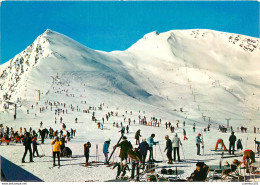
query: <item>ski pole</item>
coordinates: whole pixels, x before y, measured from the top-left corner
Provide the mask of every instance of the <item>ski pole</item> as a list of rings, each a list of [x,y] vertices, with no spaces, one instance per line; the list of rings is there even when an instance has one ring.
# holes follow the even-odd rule
[[[156,144],[155,146],[155,159],[156,157]]]
[[[184,161],[185,159],[183,148],[181,144],[181,147],[183,155]]]
[[[108,160],[108,163],[110,161],[111,157],[112,157],[114,152],[116,148],[114,148]],[[123,133],[117,143],[118,145],[119,143],[123,137]]]
[[[98,145],[96,143],[96,163],[97,161],[97,153]]]
[[[45,156],[44,149],[43,151],[41,144],[40,147],[43,153],[43,156]]]
[[[160,146],[158,142],[160,152],[162,156],[164,162],[164,159]]]

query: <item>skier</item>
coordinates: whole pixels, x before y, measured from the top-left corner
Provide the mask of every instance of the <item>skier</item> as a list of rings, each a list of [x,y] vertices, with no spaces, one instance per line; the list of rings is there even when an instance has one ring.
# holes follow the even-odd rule
[[[41,140],[42,142],[40,143],[44,144],[45,134],[45,129],[41,130],[39,128],[40,137],[41,135]]]
[[[186,136],[186,131],[187,130],[183,129],[184,140],[187,139],[188,141],[188,138]]]
[[[42,127],[43,123],[41,120],[40,125],[40,129]]]
[[[167,149],[167,155],[169,162],[168,160],[168,164],[172,164],[172,144],[171,140],[170,140],[168,135],[165,136],[166,143],[166,147],[164,151],[164,153]]]
[[[30,162],[35,162],[33,161],[32,152],[31,146],[32,140],[29,132],[27,132],[25,137],[23,139],[23,144],[25,147],[25,151],[22,159],[22,163],[25,163],[25,158],[28,151],[29,149],[30,157]]]
[[[135,170],[137,173],[136,172],[137,176],[137,181],[139,181],[140,169],[141,164],[140,162],[142,161],[140,153],[136,150],[138,149],[132,149],[134,150],[129,150],[128,153],[129,157],[131,161],[131,166],[132,168],[131,177],[129,178],[134,179],[135,175]]]
[[[196,141],[197,151],[197,155],[200,155],[200,143],[202,143],[202,140],[200,139],[201,135],[200,132],[197,137],[196,135]]]
[[[246,168],[246,172],[249,173],[250,171],[250,164],[255,162],[255,154],[252,150],[248,149],[244,151],[243,162]]]
[[[128,140],[127,142],[127,137],[125,136],[124,135],[122,139],[124,140],[122,142],[114,146],[114,148],[118,147],[122,148],[120,149],[120,153],[119,157],[121,158],[121,164],[123,160],[127,160],[128,156],[127,152],[129,152],[127,151],[133,148],[130,142]]]
[[[76,116],[75,121],[75,123],[77,123],[77,119],[78,120]]]
[[[110,143],[111,140],[109,138],[108,140],[104,142],[103,148],[103,152],[105,157],[105,161],[104,164],[108,164],[108,160],[107,162],[108,158],[108,155],[109,151],[108,151]]]
[[[89,156],[89,152],[91,147],[91,143],[89,141],[85,144],[84,145],[84,155],[86,159],[85,167],[86,166],[90,165],[88,164]]]
[[[58,166],[60,166],[60,147],[62,143],[60,142],[58,137],[56,137],[54,141],[51,142],[51,145],[54,145],[53,150],[53,166],[56,166],[55,162],[55,158],[57,154],[58,162]]]
[[[126,129],[127,133],[129,133],[129,126],[127,124]]]
[[[61,138],[60,152],[62,152],[65,147],[65,142],[66,144],[65,137],[67,136],[63,135]]]
[[[138,130],[137,131],[135,135],[136,143],[136,145],[140,144],[139,138],[141,137],[140,133],[140,129]]]
[[[188,177],[188,181],[205,181],[206,177],[207,177],[208,169],[208,168],[204,162],[197,162],[196,166],[196,170],[192,173],[190,177]]]
[[[130,171],[128,164],[127,166],[127,162],[125,159],[123,162],[119,163],[115,163],[114,167],[111,169],[115,169],[113,168],[118,167],[117,170],[117,174],[116,179],[118,179],[121,173],[122,172],[123,172],[121,176],[121,177],[125,175],[126,174],[126,170]]]
[[[159,142],[154,142],[154,140],[155,134],[151,134],[151,136],[147,139],[149,146],[149,153],[150,151],[149,161],[155,161],[153,155],[153,145],[155,145]]]
[[[172,141],[173,148],[174,152],[174,159],[172,160],[176,161],[176,152],[178,156],[178,162],[180,162],[179,147],[179,145],[183,145],[182,144],[179,137],[178,137],[177,133],[176,133]]]
[[[138,148],[138,152],[140,153],[142,159],[143,169],[145,165],[145,161],[147,154],[148,149],[149,151],[149,146],[146,140],[146,138],[143,138],[142,142],[139,146]]]
[[[35,136],[32,141],[33,149],[33,157],[35,157],[34,153],[35,154],[36,152],[37,156],[38,157],[39,157],[38,148],[37,150],[37,145],[40,145],[37,143],[37,139]]]
[[[231,154],[231,148],[233,148],[232,153],[232,155],[234,155],[235,145],[236,139],[236,135],[235,137],[234,132],[232,132],[230,137],[229,138],[229,154]]]
[[[242,152],[243,148],[242,143],[241,141],[243,140],[241,139],[242,140],[238,139],[237,144],[237,150],[241,149]]]
[[[66,132],[67,137],[67,141],[70,141],[70,132],[66,131],[67,133]]]

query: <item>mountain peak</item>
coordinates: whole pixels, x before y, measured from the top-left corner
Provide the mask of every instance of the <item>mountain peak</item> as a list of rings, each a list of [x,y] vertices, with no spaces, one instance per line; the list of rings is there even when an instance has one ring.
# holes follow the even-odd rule
[[[43,34],[49,35],[47,34],[53,33],[53,31],[49,29],[46,29],[46,30]]]
[[[144,35],[143,39],[147,39],[155,37],[159,35],[160,34],[156,31],[154,31],[149,33],[148,33]]]

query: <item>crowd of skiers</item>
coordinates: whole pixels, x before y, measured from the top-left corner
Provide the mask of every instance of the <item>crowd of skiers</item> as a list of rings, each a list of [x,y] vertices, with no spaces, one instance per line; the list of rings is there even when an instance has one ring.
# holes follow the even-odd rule
[[[74,129],[66,130],[66,126],[62,117],[59,118],[59,123],[62,124],[62,129],[54,131],[54,129],[50,127],[49,129],[45,128],[42,129],[43,125],[42,120],[40,123],[40,128],[37,132],[31,128],[28,130],[20,128],[20,132],[6,126],[5,132],[0,132],[0,138],[4,137],[6,141],[13,139],[18,142],[22,142],[25,147],[25,151],[22,160],[23,164],[25,162],[25,158],[28,152],[30,153],[29,161],[33,163],[33,157],[39,157],[37,146],[37,138],[41,137],[41,143],[44,144],[44,139],[55,139],[51,143],[53,146],[52,153],[53,151],[53,166],[56,166],[56,157],[60,167],[60,156],[72,156],[72,151],[67,147],[65,147],[65,143],[75,136],[76,130]],[[135,120],[132,121],[130,117],[127,120],[127,111],[125,111],[125,115],[123,115],[123,120],[120,124],[121,129],[122,141],[117,144],[113,147],[114,151],[120,146],[120,151],[119,155],[121,163],[116,163],[114,167],[118,167],[118,177],[121,171],[125,172],[128,166],[127,161],[131,160],[132,169],[136,168],[139,170],[140,167],[144,168],[147,161],[152,162],[156,161],[154,158],[154,149],[159,142],[154,140],[156,134],[152,134],[147,139],[143,137],[140,143],[141,131],[139,128],[135,134],[135,138],[137,147],[134,147],[124,134],[129,132],[130,126],[132,122],[135,124]],[[180,147],[182,147],[182,143],[177,133],[175,133],[173,138],[170,138],[169,135],[165,135],[165,140],[166,140],[164,152],[167,151],[166,155],[168,159],[168,163],[171,164],[176,161],[181,162],[180,155]],[[49,108],[50,106],[51,112],[54,107],[55,119],[55,124],[57,124],[57,116],[67,113],[74,110],[80,111],[80,107],[71,105],[67,109],[65,103],[45,101],[45,106],[40,107],[40,114]],[[82,111],[85,113],[91,113],[88,111],[93,110],[92,117],[92,121],[97,122],[98,128],[103,129],[103,125],[108,122],[111,116],[118,116],[118,112],[109,112],[98,121],[94,111],[98,110],[94,107],[88,107],[90,108]],[[161,119],[152,116],[149,121],[145,116],[141,117],[139,109],[139,124],[149,126],[159,127],[162,123]],[[189,179],[198,180],[205,174],[206,165],[203,163],[197,163],[196,169]],[[111,140],[109,139],[104,142],[103,148],[103,152],[105,159],[103,164],[109,164],[109,148]],[[91,144],[89,141],[83,145],[84,149],[85,162],[85,166],[89,166],[89,161]],[[180,129],[180,121],[176,119],[176,126],[169,121],[165,123],[165,128],[172,133],[176,132],[176,129]],[[234,155],[234,150],[236,139],[233,131],[229,139],[229,153]],[[195,139],[197,150],[197,155],[201,155],[200,152],[201,145],[203,146],[203,139],[200,132]],[[187,140],[185,125],[185,121],[183,121],[183,140]],[[247,151],[245,159],[253,156],[253,154]],[[113,121],[113,126],[118,128],[119,124]],[[99,110],[103,109],[104,104],[100,104],[98,108]],[[193,129],[195,133],[196,126],[194,122]],[[127,122],[127,126],[123,126],[123,122]],[[78,123],[78,118],[75,118],[75,123]],[[210,123],[207,128],[208,132],[210,128]],[[246,132],[246,129],[241,129],[242,132]],[[149,159],[146,158],[149,151]],[[256,133],[256,128],[254,128],[254,133]],[[130,111],[130,115],[132,115],[132,111]],[[29,108],[27,112],[29,115]],[[31,107],[33,110],[33,105]]]

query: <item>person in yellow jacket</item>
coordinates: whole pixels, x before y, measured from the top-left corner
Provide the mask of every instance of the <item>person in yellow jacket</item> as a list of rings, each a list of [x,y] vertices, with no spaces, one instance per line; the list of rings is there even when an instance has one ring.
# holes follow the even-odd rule
[[[53,142],[51,142],[51,145],[54,145],[53,150],[53,166],[56,166],[55,161],[55,157],[57,154],[58,162],[58,166],[60,166],[60,147],[62,144],[62,142],[60,142],[58,137],[57,136]]]

